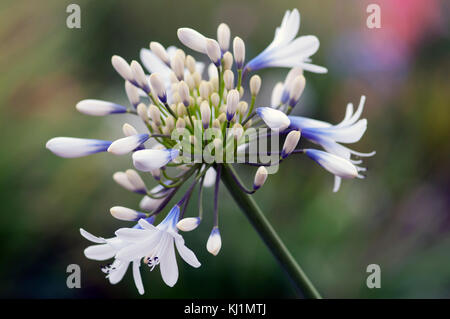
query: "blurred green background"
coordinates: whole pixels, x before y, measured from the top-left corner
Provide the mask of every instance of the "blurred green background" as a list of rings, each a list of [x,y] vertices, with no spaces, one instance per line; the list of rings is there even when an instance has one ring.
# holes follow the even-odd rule
[[[327,75],[306,73],[307,88],[295,112],[335,123],[342,119],[348,102],[357,104],[362,93],[368,96],[364,116],[370,121],[364,139],[352,148],[361,151],[377,150],[377,156],[367,159],[368,179],[344,182],[338,194],[332,193],[333,177],[309,160],[298,156],[285,161],[281,168],[255,196],[268,218],[325,298],[383,298],[450,297],[450,203],[449,199],[450,113],[448,1],[372,1],[381,5],[382,29],[367,29],[366,24],[368,1],[208,1],[185,2],[164,0],[142,1],[7,1],[0,2],[0,128],[1,132],[0,175],[0,298],[18,298],[138,297],[130,272],[117,286],[109,285],[100,269],[103,263],[87,260],[82,253],[88,242],[79,235],[80,226],[97,235],[107,237],[125,224],[110,217],[109,208],[115,205],[137,208],[140,196],[128,193],[112,181],[112,173],[131,167],[131,158],[103,154],[77,159],[60,159],[45,149],[45,142],[55,135],[107,139],[121,137],[120,127],[129,118],[119,117],[92,118],[78,114],[73,106],[81,99],[96,98],[126,103],[122,80],[111,67],[110,56],[118,54],[130,60],[139,58],[139,50],[152,40],[181,46],[175,34],[178,27],[193,27],[208,36],[214,36],[219,22],[227,22],[233,35],[240,35],[246,42],[248,60],[270,43],[286,9],[298,8],[301,14],[300,34],[315,34],[322,44],[312,61],[329,68]],[[207,253],[205,247],[212,219],[208,216],[197,231],[184,235],[189,246],[194,250],[202,264],[200,269],[190,268],[179,259],[180,278],[174,289],[164,285],[157,270],[150,272],[142,268],[146,298],[166,298],[264,297],[287,298],[296,296],[287,278],[223,186],[220,204],[222,250],[216,258]],[[273,83],[284,79],[287,69],[271,69],[259,72],[263,79],[263,92],[257,101],[262,105],[269,100]],[[74,262],[82,268],[81,289],[67,289],[66,284],[66,267]],[[366,284],[366,266],[373,263],[381,265],[381,289],[367,289]],[[66,8],[71,2],[81,5],[81,29],[68,29]],[[212,194],[210,189],[205,195],[206,213],[212,210]],[[253,178],[254,168],[238,170],[249,181]],[[189,216],[196,213],[195,200],[190,206]]]

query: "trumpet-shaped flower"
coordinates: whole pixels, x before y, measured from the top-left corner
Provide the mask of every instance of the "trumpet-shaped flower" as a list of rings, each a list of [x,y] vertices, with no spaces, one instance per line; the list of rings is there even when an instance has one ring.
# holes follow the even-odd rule
[[[326,73],[328,69],[310,63],[310,56],[317,52],[319,45],[319,41],[317,37],[309,35],[296,38],[300,25],[300,15],[297,9],[290,11],[286,11],[281,24],[275,31],[275,37],[268,47],[257,56],[247,63],[245,67],[245,71],[255,71],[263,68],[272,67],[300,67],[305,70],[317,73]]]
[[[328,152],[334,154],[352,162],[357,165],[362,161],[355,161],[351,159],[352,155],[363,157],[373,156],[376,152],[365,153],[357,152],[339,143],[355,143],[359,141],[365,133],[367,126],[367,119],[360,119],[363,110],[366,96],[362,96],[357,110],[353,113],[353,106],[350,102],[347,106],[346,114],[343,121],[338,124],[334,125],[326,122],[298,116],[289,116],[290,122],[289,129],[301,130],[303,137],[323,147]],[[334,192],[338,191],[341,181],[340,177],[336,176],[335,181]],[[356,166],[360,172],[366,169]]]
[[[177,282],[178,276],[178,268],[176,260],[174,245],[175,245],[179,254],[184,261],[193,267],[197,268],[201,265],[193,252],[185,246],[183,237],[179,235],[176,226],[179,220],[180,209],[178,205],[175,205],[163,221],[156,227],[142,219],[138,222],[142,229],[132,228],[123,228],[116,231],[116,236],[121,240],[131,243],[119,250],[116,256],[117,259],[130,262],[134,260],[138,260],[145,257],[144,261],[152,270],[156,265],[160,265],[161,274],[164,282],[171,287]]]

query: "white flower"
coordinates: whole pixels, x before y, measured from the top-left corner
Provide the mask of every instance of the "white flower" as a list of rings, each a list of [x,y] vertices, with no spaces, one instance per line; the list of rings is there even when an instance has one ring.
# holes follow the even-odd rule
[[[230,29],[228,25],[224,23],[222,23],[218,26],[217,33],[217,39],[221,49],[222,53],[224,53],[227,51],[228,51],[230,40]]]
[[[134,165],[138,170],[146,172],[154,170],[160,168],[170,162],[178,156],[179,151],[174,149],[144,149],[146,150],[141,150],[134,152],[132,157]]]
[[[226,104],[226,112],[227,120],[230,121],[232,119],[236,112],[239,101],[239,93],[238,91],[233,89],[228,92]]]
[[[221,49],[218,42],[216,40],[212,39],[207,39],[206,42],[206,46],[207,54],[210,59],[216,66],[220,66],[220,62],[222,54]]]
[[[327,69],[310,63],[309,57],[313,55],[319,48],[319,41],[317,37],[313,36],[303,36],[299,37],[294,40],[298,32],[300,25],[300,15],[297,9],[290,11],[286,11],[281,24],[276,30],[274,39],[266,49],[248,63],[245,68],[248,71],[254,71],[268,67],[293,67],[298,66],[308,71],[319,73],[326,73]]]
[[[80,112],[87,115],[96,116],[103,116],[111,114],[120,113],[126,113],[127,109],[125,106],[119,105],[111,102],[93,99],[87,99],[81,101],[76,104],[76,109]]]
[[[121,248],[126,247],[128,243],[116,237],[106,239],[92,235],[83,229],[80,229],[81,235],[90,241],[98,244],[90,246],[85,249],[84,253],[87,258],[101,261],[113,258]],[[123,261],[116,259],[114,259],[113,263],[108,266],[102,268],[102,271],[106,273],[111,284],[116,284],[121,281],[127,270],[130,263],[130,261]],[[144,289],[139,269],[140,265],[140,259],[136,259],[132,261],[133,265],[133,276],[135,284],[140,294],[144,294]]]
[[[123,155],[131,152],[137,148],[146,141],[148,140],[149,136],[149,134],[137,134],[139,135],[134,135],[122,138],[115,141],[111,144],[107,150],[109,152],[116,155]]]
[[[260,107],[256,109],[257,114],[261,117],[268,127],[275,131],[282,131],[288,127],[289,127],[290,123],[290,121],[287,115],[281,111],[272,108],[266,107]]]
[[[112,142],[108,141],[93,139],[89,139],[66,137],[56,137],[49,140],[46,144],[46,148],[48,149],[56,155],[66,158],[72,158],[85,156],[96,153],[103,152],[107,151]]]
[[[149,223],[143,219],[139,220],[139,224],[143,229],[129,228],[123,228],[116,231],[117,238],[131,244],[121,248],[115,257],[122,261],[128,261],[139,260],[145,257],[145,261],[152,270],[157,265],[160,265],[161,274],[164,282],[171,287],[177,282],[178,276],[178,268],[176,260],[174,243],[179,254],[184,261],[193,267],[197,268],[201,265],[193,252],[185,246],[183,237],[179,235],[176,227],[179,217],[180,209],[178,205],[175,205],[163,221],[156,227]]]
[[[240,38],[239,37],[235,37],[233,41],[233,51],[237,69],[242,69],[244,63],[245,57],[245,45],[244,41]]]
[[[326,122],[298,116],[289,116],[290,122],[290,129],[301,130],[303,137],[323,147],[328,152],[336,155],[350,161],[354,164],[358,164],[362,161],[355,161],[350,158],[353,155],[364,157],[373,156],[376,152],[366,153],[357,152],[338,143],[355,143],[359,141],[365,133],[367,126],[367,119],[360,119],[364,108],[365,96],[362,96],[357,110],[353,113],[353,104],[348,103],[346,113],[343,121],[336,125],[331,124]],[[340,177],[336,177],[335,180],[334,192],[338,191],[341,181]],[[364,168],[356,166],[359,171],[364,171]]]

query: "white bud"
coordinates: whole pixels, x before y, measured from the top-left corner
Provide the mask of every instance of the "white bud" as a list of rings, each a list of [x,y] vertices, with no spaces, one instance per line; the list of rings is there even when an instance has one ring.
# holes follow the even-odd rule
[[[282,158],[286,158],[296,147],[300,139],[301,134],[300,131],[295,130],[290,132],[289,133],[286,138],[284,143],[281,155]]]
[[[241,38],[237,37],[235,37],[233,43],[233,51],[237,69],[242,69],[244,63],[245,57],[245,46],[244,42]]]
[[[181,54],[177,54],[171,59],[171,63],[170,65],[177,79],[180,81],[184,78],[184,59],[182,55]]]
[[[162,101],[160,102],[166,103],[167,100],[165,87],[164,83],[158,73],[153,73],[150,77],[150,82],[153,93],[154,94]]]
[[[133,81],[133,76],[132,71],[129,64],[126,61],[126,60],[119,56],[115,55],[111,57],[111,62],[114,68],[124,80]]]
[[[151,170],[150,172],[152,176],[154,179],[159,181],[160,179],[161,174],[161,170],[159,169],[153,169],[155,170]]]
[[[125,81],[125,89],[129,102],[136,108],[140,101],[140,98],[138,89],[128,81]]]
[[[211,102],[214,107],[217,107],[219,104],[220,100],[220,96],[215,92],[211,95]]]
[[[264,166],[260,166],[257,170],[256,174],[255,175],[253,186],[254,190],[256,190],[260,188],[265,182],[267,178],[268,174],[267,170]]]
[[[150,117],[155,124],[155,125],[159,126],[161,123],[160,115],[160,111],[158,107],[152,104],[152,105],[149,106],[149,113]]]
[[[306,81],[304,76],[302,75],[296,77],[292,83],[292,86],[290,87],[289,96],[289,104],[292,108],[297,103],[300,98],[301,94],[302,94],[305,87]]]
[[[234,88],[234,73],[230,70],[225,70],[224,75],[223,73],[223,78],[226,90],[230,90]]]
[[[230,39],[230,29],[228,25],[224,23],[221,23],[218,27],[217,32],[217,36],[218,42],[222,51],[223,52],[224,52],[228,51],[229,47]]]
[[[254,96],[258,95],[259,92],[261,87],[261,77],[257,75],[255,75],[251,77],[250,82],[250,91],[252,96]]]
[[[148,111],[147,107],[144,103],[140,103],[137,107],[137,112],[139,116],[144,122],[148,122]]]
[[[176,226],[177,226],[178,229],[185,232],[191,231],[197,228],[200,222],[201,221],[199,217],[187,217],[189,218],[184,218],[179,221]]]
[[[218,254],[221,248],[222,242],[221,243],[221,238],[219,230],[217,227],[214,227],[208,239],[207,244],[207,251],[215,256]]]
[[[203,126],[206,129],[209,125],[209,124],[211,117],[211,110],[208,102],[206,100],[202,102],[200,106],[201,117]]]
[[[158,42],[151,41],[149,46],[152,52],[162,61],[167,65],[171,64],[170,63],[169,55],[167,53],[164,47]]]
[[[196,62],[194,58],[190,55],[188,55],[187,57],[186,55],[185,63],[186,67],[192,75],[196,70]]]
[[[133,192],[135,191],[135,187],[131,184],[125,172],[117,172],[113,174],[113,178],[116,183],[128,190]]]
[[[130,65],[134,79],[142,89],[148,93],[149,89],[147,77],[142,67],[137,61],[133,60]]]
[[[137,190],[139,190],[143,192],[144,193],[146,193],[146,187],[144,182],[140,176],[136,171],[132,169],[128,169],[125,173],[126,173],[127,177],[130,182],[135,188]]]
[[[178,87],[178,91],[180,98],[182,102],[186,107],[190,105],[190,94],[188,85],[184,81],[180,81]]]
[[[147,140],[148,140],[149,136],[148,134],[137,134],[139,135],[134,135],[125,137],[117,140],[112,143],[108,148],[107,151],[110,153],[117,155],[123,155],[128,153],[131,152],[137,148]]]
[[[176,125],[177,130],[179,133],[183,133],[184,130],[186,126],[186,122],[183,118],[179,117],[177,120]]]
[[[221,50],[219,45],[217,41],[212,39],[207,39],[206,42],[206,46],[207,54],[211,61],[217,66],[221,65],[220,64],[221,54]]]
[[[122,126],[122,130],[125,136],[130,136],[139,134],[137,130],[131,125],[127,123],[126,123]]]
[[[232,132],[233,134],[235,139],[239,140],[242,136],[244,132],[242,125],[240,123],[236,123],[233,125]]]
[[[282,98],[284,87],[282,82],[279,82],[274,86],[271,97],[271,102],[270,106],[275,107],[279,106],[282,102]]]
[[[228,70],[232,68],[233,62],[233,56],[228,50],[223,56],[222,58],[223,62],[223,68],[226,70]]]
[[[115,206],[110,209],[110,211],[111,215],[117,219],[127,221],[136,221],[142,218],[146,218],[148,216],[145,214],[125,207],[119,206]]]
[[[185,78],[185,81],[189,88],[189,90],[194,90],[195,86],[195,81],[193,77],[190,73],[187,73],[184,78]]]
[[[236,112],[239,101],[239,94],[237,90],[230,90],[227,95],[226,107],[227,119],[229,121],[231,120]]]
[[[242,102],[239,102],[238,107],[238,112],[243,115],[247,112],[248,108],[248,103],[244,101],[240,101]]]
[[[206,81],[202,81],[200,85],[199,90],[201,98],[207,100],[209,98],[210,88],[207,82]]]
[[[198,52],[206,54],[206,37],[194,30],[189,28],[180,28],[177,32],[178,37],[181,42],[186,46]]]
[[[99,100],[91,99],[87,99],[81,101],[76,104],[76,109],[80,112],[87,115],[96,116],[102,116],[110,114],[123,113],[127,113],[127,108],[124,106],[116,104],[111,102]]]

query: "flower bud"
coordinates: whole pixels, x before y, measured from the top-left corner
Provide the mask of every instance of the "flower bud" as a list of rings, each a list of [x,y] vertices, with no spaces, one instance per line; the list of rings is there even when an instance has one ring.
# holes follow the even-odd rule
[[[226,90],[230,90],[234,88],[234,75],[232,71],[230,70],[225,70],[224,75],[223,73],[223,78]]]
[[[186,68],[188,69],[191,74],[193,74],[196,70],[196,62],[194,58],[190,55],[188,55],[187,57],[186,55],[185,64]]]
[[[251,77],[250,82],[250,91],[252,96],[254,96],[258,95],[259,92],[261,87],[261,80],[260,76],[256,75],[255,75]]]
[[[182,134],[186,126],[186,121],[182,118],[180,117],[177,119],[176,126],[178,133]]]
[[[183,80],[184,76],[184,58],[180,55],[182,54],[177,54],[179,55],[175,55],[171,60],[170,66],[174,73],[178,81],[179,81]]]
[[[125,89],[129,102],[136,108],[140,101],[140,98],[139,93],[137,88],[128,81],[125,81]]]
[[[206,42],[206,46],[207,54],[210,59],[217,67],[220,66],[221,52],[221,50],[219,45],[216,40],[211,39],[207,39]]]
[[[150,93],[148,82],[148,80],[142,67],[137,61],[133,60],[130,65],[130,67],[132,71],[133,77],[135,81],[146,93]]]
[[[153,93],[154,94],[158,97],[161,102],[166,103],[167,99],[165,87],[164,83],[158,73],[153,73],[150,77],[150,82]]]
[[[160,115],[160,111],[158,107],[152,104],[152,105],[149,106],[149,114],[152,120],[155,124],[155,125],[159,126],[161,123]]]
[[[233,48],[234,56],[236,64],[237,69],[242,69],[244,63],[245,57],[245,46],[244,42],[241,38],[237,37],[235,37],[233,43]]]
[[[128,169],[125,173],[126,173],[128,179],[135,189],[136,192],[139,192],[145,194],[147,193],[147,189],[145,184],[141,177],[140,176],[136,171],[132,169]]]
[[[200,96],[203,99],[207,100],[209,97],[210,90],[209,92],[210,87],[206,81],[202,81],[199,88]]]
[[[299,100],[302,93],[305,87],[306,81],[304,76],[300,75],[295,78],[290,89],[289,94],[289,104],[292,108],[296,105]]]
[[[242,125],[239,123],[235,123],[233,126],[232,130],[232,134],[233,134],[235,139],[238,140],[241,138],[244,132]]]
[[[170,65],[170,61],[169,56],[166,51],[164,47],[158,42],[151,41],[149,46],[152,52],[162,61],[167,65]]]
[[[242,102],[239,102],[238,107],[238,112],[243,115],[247,112],[248,108],[248,103],[244,101],[240,101]]]
[[[178,229],[185,232],[191,231],[197,228],[201,220],[199,217],[187,217],[189,218],[184,218],[179,221],[176,226],[177,226]]]
[[[265,182],[267,178],[268,174],[267,170],[264,166],[260,166],[257,170],[257,171],[255,175],[253,186],[253,189],[256,190],[260,188]]]
[[[178,37],[181,42],[186,46],[198,52],[206,54],[206,39],[203,35],[196,31],[192,29],[188,28],[180,28],[177,32]]]
[[[300,131],[295,130],[290,132],[289,133],[285,140],[282,151],[281,156],[283,159],[285,158],[292,153],[292,152],[296,147],[300,139],[301,134]]]
[[[147,216],[146,214],[121,206],[115,206],[110,209],[110,212],[113,217],[120,220],[129,221],[137,221],[142,218],[146,218]]]
[[[116,183],[128,190],[134,192],[135,190],[135,189],[134,185],[131,184],[125,172],[117,172],[113,174],[113,178]]]
[[[131,82],[135,81],[133,80],[133,74],[129,64],[126,61],[126,60],[119,56],[115,55],[111,57],[111,62],[114,68],[119,74],[122,78]]]
[[[233,56],[228,50],[223,56],[222,58],[223,62],[223,67],[226,71],[227,70],[231,69],[233,62]]]
[[[122,130],[125,136],[130,136],[139,134],[137,130],[131,125],[127,123],[126,123],[122,126]]]
[[[188,85],[184,81],[180,81],[178,87],[178,91],[180,98],[185,107],[189,106],[190,102],[190,94]]]
[[[148,111],[147,107],[144,103],[140,103],[137,107],[137,112],[140,117],[144,122],[148,122]]]
[[[215,256],[218,254],[221,248],[222,242],[221,243],[221,238],[219,230],[217,227],[214,227],[213,230],[212,230],[207,242],[207,251]]]
[[[218,42],[220,46],[221,51],[224,52],[228,51],[229,47],[230,39],[230,29],[227,24],[223,23],[221,23],[218,27],[217,32],[217,36]]]
[[[202,102],[200,106],[201,117],[203,126],[206,129],[209,125],[209,124],[211,117],[211,110],[208,102],[206,100]]]
[[[219,95],[215,92],[211,95],[210,99],[211,97],[211,102],[214,107],[217,107],[219,105],[220,99]]]
[[[134,135],[125,137],[117,140],[115,141],[108,147],[107,151],[110,153],[117,155],[123,155],[133,151],[146,141],[148,140],[149,136],[149,134],[137,134],[139,135]]]
[[[227,115],[227,120],[230,121],[233,117],[236,112],[239,101],[239,94],[237,90],[230,90],[228,94],[227,95],[226,107],[227,107],[226,111]]]
[[[124,106],[120,105],[110,102],[99,100],[91,99],[87,99],[81,101],[77,103],[76,108],[78,111],[84,114],[94,116],[102,116],[111,114],[122,113],[126,113],[128,109]]]

